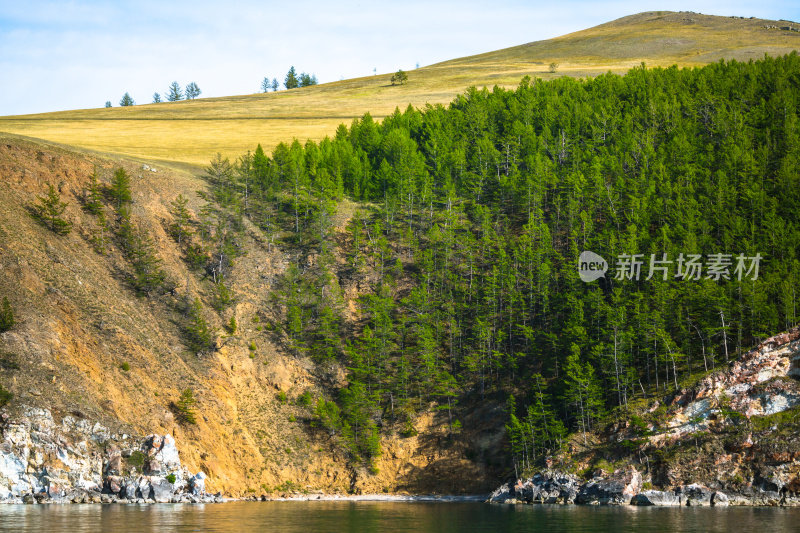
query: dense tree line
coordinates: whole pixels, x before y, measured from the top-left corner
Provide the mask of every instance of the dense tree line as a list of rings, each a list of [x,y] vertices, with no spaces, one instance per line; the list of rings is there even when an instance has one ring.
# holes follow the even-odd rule
[[[560,446],[567,428],[587,432],[606,409],[626,406],[633,398],[678,388],[687,376],[726,363],[760,340],[798,322],[800,154],[798,108],[800,57],[794,55],[748,63],[724,62],[693,69],[637,67],[624,76],[608,74],[589,79],[522,80],[517,90],[471,88],[448,105],[397,111],[378,124],[368,114],[320,142],[280,144],[269,157],[260,147],[243,157],[216,187],[242,205],[242,212],[299,258],[314,250],[319,258],[312,266],[299,261],[285,273],[277,299],[286,310],[283,328],[292,347],[324,365],[336,360],[349,369],[349,383],[334,406],[321,402],[317,412],[331,432],[346,436],[355,457],[372,458],[378,428],[396,425],[406,432],[414,412],[434,406],[447,410],[456,429],[455,404],[485,398],[508,403],[510,440],[517,465],[539,460]],[[361,321],[345,322],[339,280],[349,276],[375,280],[371,291],[360,299]],[[346,243],[333,240],[332,223],[338,200],[345,197],[364,202],[349,222]],[[584,249],[602,255],[611,267],[603,278],[587,284],[579,278],[578,259]],[[347,257],[347,270],[336,265],[336,254]]]

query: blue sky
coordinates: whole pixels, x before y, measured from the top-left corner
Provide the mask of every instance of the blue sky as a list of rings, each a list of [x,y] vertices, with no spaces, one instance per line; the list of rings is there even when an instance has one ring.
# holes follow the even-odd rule
[[[116,106],[127,90],[137,103],[150,103],[154,91],[163,94],[174,79],[183,86],[194,80],[203,91],[202,97],[256,93],[264,76],[283,78],[289,67],[316,74],[321,83],[354,77],[405,69],[561,35],[634,13],[649,10],[689,10],[709,14],[800,20],[800,2],[771,0],[619,1],[602,3],[582,0],[551,2],[507,0],[409,1],[401,2],[369,1],[324,2],[303,0],[245,2],[83,1],[0,0],[0,115],[99,107],[108,99]]]

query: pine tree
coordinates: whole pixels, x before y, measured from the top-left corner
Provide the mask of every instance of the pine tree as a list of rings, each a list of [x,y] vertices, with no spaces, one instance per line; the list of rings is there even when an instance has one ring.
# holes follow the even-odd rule
[[[536,450],[539,449],[541,456],[554,453],[561,447],[563,439],[567,433],[566,429],[553,410],[549,396],[545,392],[546,383],[542,376],[537,373],[530,378],[533,385],[533,400],[527,409],[524,426],[529,435],[531,446],[531,458],[534,462],[538,458]]]
[[[97,226],[90,238],[90,241],[96,252],[102,255],[105,255],[107,251],[107,243],[108,237],[107,237],[109,230],[108,223],[105,214],[101,211],[96,218]]]
[[[137,228],[134,247],[129,255],[133,268],[134,275],[132,281],[134,288],[141,293],[148,295],[152,292],[162,287],[166,279],[166,273],[161,269],[162,260],[156,255],[154,242],[148,234]]]
[[[335,402],[325,400],[324,398],[320,398],[315,406],[314,413],[322,427],[327,430],[330,436],[334,436],[342,430],[343,425],[341,415],[341,410]]]
[[[147,232],[136,226],[131,218],[130,211],[127,205],[123,205],[118,211],[119,219],[117,234],[121,248],[126,257],[130,261],[133,271],[130,281],[134,289],[140,293],[148,295],[152,292],[162,287],[166,279],[166,275],[161,267],[162,261],[155,252],[155,246],[152,239]]]
[[[132,202],[132,195],[130,185],[130,178],[124,168],[119,167],[115,172],[111,182],[109,193],[116,205],[116,209],[119,210],[126,204]]]
[[[289,70],[285,78],[284,85],[286,89],[293,89],[299,87],[299,82],[294,66],[292,66]]]
[[[15,322],[14,313],[8,298],[4,295],[0,309],[0,333],[10,330],[14,326]]]
[[[183,241],[189,237],[190,233],[190,227],[191,215],[187,207],[188,201],[181,193],[170,204],[170,213],[174,219],[170,227],[170,233],[179,245],[183,243]]]
[[[225,282],[224,277],[221,277],[214,285],[214,293],[212,303],[213,308],[218,312],[221,312],[235,301],[235,295]]]
[[[195,411],[196,400],[194,396],[194,392],[190,387],[182,391],[179,399],[175,406],[181,422],[189,424],[195,424],[197,423]]]
[[[253,156],[249,150],[245,155],[241,156],[235,166],[236,177],[235,182],[239,189],[237,192],[243,199],[244,203],[242,213],[246,216],[249,214],[250,198],[253,188],[254,171],[253,166]]]
[[[161,95],[157,92],[156,91],[153,95],[153,102],[151,103],[161,103],[162,101]]]
[[[57,190],[52,184],[48,184],[48,192],[46,196],[38,197],[38,203],[32,207],[32,213],[35,218],[52,231],[58,235],[65,235],[69,234],[72,228],[72,223],[64,218],[62,216],[68,204],[60,200],[60,196]]]
[[[587,443],[586,433],[590,430],[592,421],[599,416],[602,410],[602,392],[596,379],[593,368],[589,362],[580,363],[580,348],[573,343],[566,361],[565,372],[565,401],[576,409],[578,416],[578,426],[583,435],[584,443]]]
[[[237,331],[238,327],[236,319],[234,315],[232,315],[227,325],[226,324],[226,329],[230,335],[235,335]]]
[[[235,170],[228,157],[223,158],[221,154],[217,153],[211,161],[209,166],[205,168],[205,177],[212,185],[216,200],[224,207],[230,207],[236,203],[237,197],[234,179]]]
[[[104,105],[105,108],[111,108],[112,106],[112,105],[111,101],[106,101]]]
[[[131,217],[130,209],[128,205],[123,205],[117,212],[118,218],[117,222],[116,235],[119,241],[120,246],[123,252],[127,255],[131,254],[135,248],[137,235],[136,234],[137,230]]]
[[[97,179],[97,169],[95,168],[90,176],[90,182],[88,187],[84,192],[84,210],[96,216],[100,216],[103,209],[103,202],[102,191]]]
[[[170,85],[167,92],[167,101],[172,102],[179,101],[183,99],[183,94],[180,86],[177,81],[173,81]]]
[[[188,322],[186,326],[186,330],[190,349],[196,352],[200,352],[209,348],[211,344],[211,332],[203,313],[203,308],[199,298],[196,297],[188,309]]]
[[[201,94],[201,90],[195,82],[190,82],[186,87],[185,91],[186,99],[191,100],[195,99]]]
[[[525,468],[527,446],[526,439],[527,435],[515,412],[516,410],[516,403],[514,395],[510,394],[507,402],[506,409],[509,420],[505,427],[515,471],[515,477],[519,477],[521,470]]]
[[[299,78],[298,85],[300,87],[306,87],[314,85],[318,83],[316,76],[302,72]]]
[[[406,83],[408,79],[408,74],[401,69],[393,75],[390,81],[392,85],[398,84],[402,85]]]
[[[271,82],[269,78],[268,77],[264,77],[261,83],[261,92],[263,93],[267,93],[271,87]]]
[[[278,78],[273,78],[271,84],[272,91],[275,92],[277,91],[279,87],[279,83],[277,79]]]
[[[135,103],[133,99],[129,94],[130,93],[126,92],[120,101],[120,106],[131,106],[135,105]]]
[[[8,404],[12,400],[14,395],[9,391],[4,388],[0,384],[0,408],[1,408]]]
[[[369,393],[363,383],[357,382],[351,382],[348,386],[340,391],[340,400],[342,408],[342,415],[347,431],[343,435],[348,442],[351,453],[356,461],[365,459],[371,462],[381,454],[381,450],[378,429],[374,420],[379,411],[375,396]]]
[[[319,312],[317,332],[316,335],[317,338],[312,350],[313,357],[317,362],[322,363],[335,360],[338,354],[340,338],[339,325],[338,317],[330,306],[325,304]]]

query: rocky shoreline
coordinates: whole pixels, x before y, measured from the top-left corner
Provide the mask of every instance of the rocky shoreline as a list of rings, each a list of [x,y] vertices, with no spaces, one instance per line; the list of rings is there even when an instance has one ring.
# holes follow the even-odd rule
[[[319,491],[307,493],[292,492],[275,495],[254,495],[236,498],[206,492],[206,473],[191,473],[181,463],[177,445],[173,436],[153,434],[139,437],[113,431],[76,413],[63,416],[59,423],[49,410],[24,405],[14,416],[0,410],[0,504],[89,504],[218,503],[236,501],[437,501],[485,501],[485,495],[473,496],[386,494],[330,494]]]
[[[144,493],[137,491],[138,497],[129,498],[123,495],[97,491],[93,490],[73,489],[60,494],[53,495],[48,491],[26,493],[21,497],[13,496],[0,501],[0,504],[145,504],[168,503],[193,504],[221,503],[232,500],[224,497],[220,494],[209,494],[197,495],[185,493],[162,492],[160,488],[152,488],[150,494],[146,497],[142,497]]]
[[[738,491],[722,490],[697,484],[682,485],[666,490],[645,489],[640,472],[631,467],[606,476],[596,476],[588,481],[581,481],[575,475],[549,470],[538,473],[531,477],[517,480],[514,484],[506,483],[492,493],[486,502],[512,504],[615,505],[658,506],[670,507],[689,506],[800,506],[800,493],[790,491],[788,487],[765,482],[759,486],[752,486]]]
[[[486,495],[429,495],[385,494],[329,494],[319,491],[306,494],[299,494],[283,495],[276,497],[263,495],[259,497],[255,496],[241,499],[240,501],[337,501],[360,502],[469,502],[482,503],[486,501]]]
[[[692,386],[651,402],[635,423],[632,417],[622,418],[597,434],[601,443],[617,450],[615,472],[608,473],[612,468],[598,468],[590,480],[548,468],[533,476],[507,483],[493,492],[487,501],[501,503],[533,503],[662,506],[800,506],[800,452],[796,416],[769,420],[800,405],[800,326],[768,339],[729,365],[709,373]],[[663,459],[644,464],[642,456]],[[585,456],[580,466],[586,472],[590,466]],[[627,452],[620,452],[623,444],[629,445]]]
[[[58,424],[47,409],[24,407],[20,416],[13,420],[7,413],[0,413],[0,503],[178,503],[213,503],[225,501],[221,494],[207,494],[205,484],[206,476],[204,472],[191,473],[182,466],[175,440],[171,435],[150,435],[142,437],[113,433],[106,427],[75,415],[66,415]]]
[[[572,474],[550,469],[503,485],[487,498],[388,494],[361,495],[290,493],[246,497],[241,500],[280,501],[304,500],[397,501],[483,501],[512,504],[538,503],[559,504],[669,506],[800,506],[800,452],[797,423],[790,420],[754,426],[742,420],[775,415],[800,406],[800,327],[769,339],[728,367],[710,373],[697,384],[653,403],[647,413],[662,409],[661,423],[627,420],[614,423],[603,437],[606,442],[636,444],[640,453],[663,451],[693,437],[692,453],[671,463],[640,464],[647,478],[636,467],[635,457],[628,457],[627,466],[609,474],[610,468],[598,469],[589,481]],[[0,410],[0,503],[214,503],[235,500],[206,492],[206,473],[192,473],[182,465],[174,437],[170,435],[133,436],[111,430],[75,411],[56,420],[50,410],[22,405],[13,415]],[[709,441],[700,446],[696,435],[706,435]]]

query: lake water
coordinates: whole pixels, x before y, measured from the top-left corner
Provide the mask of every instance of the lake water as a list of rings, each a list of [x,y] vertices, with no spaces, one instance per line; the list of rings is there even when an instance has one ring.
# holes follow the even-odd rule
[[[53,531],[78,532],[133,532],[214,531],[225,532],[268,531],[313,533],[320,532],[521,532],[544,531],[571,532],[610,532],[633,531],[638,533],[674,531],[687,532],[796,532],[800,530],[800,509],[760,508],[663,508],[528,505],[510,506],[470,502],[444,503],[411,502],[294,501],[290,502],[236,502],[202,505],[161,504],[139,505],[0,505],[0,531],[28,532]]]

